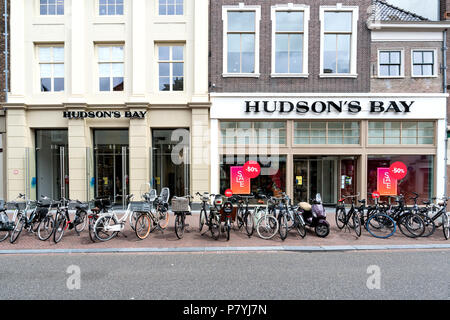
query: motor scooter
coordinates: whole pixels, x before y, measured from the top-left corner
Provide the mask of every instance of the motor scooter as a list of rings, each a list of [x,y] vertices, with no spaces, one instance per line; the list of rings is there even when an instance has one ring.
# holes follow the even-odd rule
[[[299,203],[298,209],[302,215],[306,226],[310,228],[314,228],[315,232],[317,236],[323,238],[327,237],[330,231],[330,225],[328,221],[326,221],[326,213],[322,203],[321,194],[317,193],[315,199],[311,199],[311,203],[303,202]]]

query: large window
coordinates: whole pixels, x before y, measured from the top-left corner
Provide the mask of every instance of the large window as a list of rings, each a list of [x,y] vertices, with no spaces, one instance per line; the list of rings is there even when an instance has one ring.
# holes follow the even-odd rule
[[[158,0],[159,2],[159,15],[183,15],[183,10],[184,12],[183,5],[183,1],[185,0]]]
[[[424,200],[428,199],[434,196],[434,156],[428,155],[416,155],[412,156],[404,155],[398,155],[380,156],[368,156],[368,183],[367,192],[371,193],[377,190],[379,183],[381,188],[383,187],[379,182],[383,181],[383,177],[378,177],[379,173],[382,174],[378,169],[383,168],[387,171],[393,163],[399,161],[404,163],[408,170],[406,177],[400,181],[392,180],[389,182],[394,183],[393,190],[397,189],[397,195],[404,195],[409,204],[413,203],[410,198],[413,196],[412,192],[417,192],[419,195],[419,199]],[[383,196],[382,196],[382,201],[389,200]]]
[[[358,11],[357,7],[341,7],[341,10],[337,7],[321,7],[322,31],[321,36],[323,45],[321,54],[322,58],[321,64],[323,69],[321,71],[323,76],[330,75],[356,75],[356,51],[357,39],[356,24],[358,17]]]
[[[228,9],[224,9],[224,60],[224,75],[247,75],[251,76],[259,73],[258,60],[258,53],[259,7],[252,10],[248,9],[239,11]]]
[[[53,92],[64,91],[64,46],[39,46],[38,49],[39,62],[40,82],[40,88],[41,92]]]
[[[64,0],[40,0],[40,15],[64,15]]]
[[[124,91],[124,46],[98,46],[98,57],[99,79],[99,91]]]
[[[309,11],[296,11],[285,9],[275,9],[278,7],[273,7],[273,18],[274,29],[273,42],[273,61],[272,65],[273,75],[293,75],[306,73],[307,65],[305,62],[305,55],[307,55],[307,48],[305,51],[306,32],[307,24],[304,20],[308,21]]]
[[[159,77],[159,91],[184,91],[184,46],[162,46],[162,45],[158,47],[158,55]]]
[[[435,128],[433,122],[408,121],[402,122],[389,122],[373,121],[369,123],[369,145],[414,145],[434,145]]]
[[[378,77],[399,77],[403,76],[403,52],[399,50],[383,50],[379,52],[379,68]]]
[[[412,62],[413,66],[412,75],[414,77],[431,77],[436,76],[436,72],[435,67],[436,66],[435,51],[433,50],[412,50]]]
[[[295,122],[294,144],[330,144],[341,145],[343,144],[356,145],[360,144],[360,122]]]
[[[99,15],[123,15],[124,11],[124,5],[123,0],[99,0]]]
[[[220,193],[224,194],[225,190],[231,188],[231,168],[242,166],[249,160],[257,160],[261,167],[261,175],[244,183],[250,184],[248,190],[255,195],[263,194],[269,197],[272,196],[278,197],[282,196],[282,192],[286,192],[286,155],[276,156],[246,156],[242,155],[238,156],[231,156],[222,155],[220,163]],[[250,202],[255,203],[257,199]]]
[[[221,122],[221,130],[222,144],[227,145],[249,145],[253,144],[268,145],[275,144],[282,145],[286,145],[286,122],[228,122]]]

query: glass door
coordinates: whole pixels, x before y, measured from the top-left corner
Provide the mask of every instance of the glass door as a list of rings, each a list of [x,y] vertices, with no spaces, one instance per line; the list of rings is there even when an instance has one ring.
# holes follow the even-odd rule
[[[340,164],[341,169],[340,170],[341,174],[340,179],[340,196],[347,195],[355,195],[357,192],[357,178],[356,174],[357,170],[357,161],[356,157],[351,157],[349,158],[341,159]]]
[[[125,206],[124,199],[129,188],[128,169],[129,156],[128,147],[128,130],[95,130],[94,135],[94,157],[95,179],[95,197],[105,197],[111,199],[116,205]]]
[[[309,160],[294,160],[294,196],[295,202],[309,202]]]

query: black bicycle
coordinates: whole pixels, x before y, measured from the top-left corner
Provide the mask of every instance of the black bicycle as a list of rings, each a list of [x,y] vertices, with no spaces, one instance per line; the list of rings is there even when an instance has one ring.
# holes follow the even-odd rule
[[[363,215],[366,203],[366,200],[357,200],[362,205],[358,206],[355,206],[356,200],[359,196],[359,195],[344,196],[338,201],[338,205],[336,207],[336,211],[335,218],[337,227],[341,230],[345,228],[354,230],[357,237],[361,237],[361,226],[363,222]],[[346,210],[345,203],[346,199],[351,199],[351,206],[349,211]]]
[[[426,230],[423,237],[428,237],[434,234],[435,230],[441,226],[443,227],[444,237],[448,240],[450,236],[449,232],[450,233],[448,221],[448,216],[446,211],[448,199],[449,198],[445,197],[439,199],[435,197],[433,198],[422,202],[426,207],[420,209],[420,214],[426,225]],[[433,203],[431,202],[437,200],[437,203]],[[441,221],[437,220],[442,217]]]
[[[223,204],[223,196],[219,194],[211,194],[208,196],[213,197],[214,197],[213,206],[210,206],[209,214],[204,222],[208,226],[208,230],[201,234],[202,235],[209,231],[211,232],[211,235],[214,240],[218,240],[221,230],[221,211]]]
[[[189,195],[182,197],[172,197],[172,210],[176,216],[175,221],[175,232],[178,239],[182,239],[184,234],[185,228],[187,225],[185,221],[187,215],[191,215],[191,201],[193,197]]]
[[[210,209],[210,203],[209,205],[210,198],[210,194],[207,192],[203,192],[205,193],[201,194],[197,191],[196,193],[200,198],[202,202],[202,206],[200,211],[199,220],[199,232],[201,232],[206,222],[207,224],[208,218],[208,212]]]
[[[85,229],[87,222],[87,211],[89,207],[89,204],[84,204],[78,200],[74,202],[76,211],[75,215],[72,221],[69,214],[69,204],[72,200],[62,198],[59,204],[55,220],[55,226],[54,230],[53,239],[55,243],[59,243],[61,240],[66,230],[75,229],[77,235],[80,236],[80,233]]]
[[[238,203],[236,215],[236,224],[239,230],[244,226],[249,238],[253,235],[255,227],[253,218],[252,213],[249,209],[249,200],[254,198],[254,195],[250,195],[246,196],[242,195],[235,195],[234,197]]]

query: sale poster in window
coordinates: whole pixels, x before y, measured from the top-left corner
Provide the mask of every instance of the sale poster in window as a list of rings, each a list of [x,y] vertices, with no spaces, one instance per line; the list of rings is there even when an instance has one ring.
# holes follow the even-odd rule
[[[235,194],[250,194],[251,186],[251,179],[246,177],[244,174],[244,171],[242,166],[235,166],[230,168],[231,185],[231,189],[234,195]]]
[[[396,196],[397,194],[397,180],[392,177],[390,173],[390,168],[378,168],[377,170],[378,174],[377,179],[377,189],[382,196]]]

